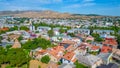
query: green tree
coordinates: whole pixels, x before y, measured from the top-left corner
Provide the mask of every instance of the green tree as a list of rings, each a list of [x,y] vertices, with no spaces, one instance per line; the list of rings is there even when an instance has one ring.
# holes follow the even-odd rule
[[[95,33],[90,34],[94,37],[96,42],[102,42],[103,40],[104,39],[100,38],[100,35],[96,33]]]
[[[44,63],[48,64],[50,60],[49,56],[45,55],[47,56],[43,56],[41,59],[41,62]]]
[[[29,29],[29,28],[25,26],[21,26],[20,29],[21,30],[23,30],[28,31]]]
[[[52,37],[54,34],[53,30],[50,30],[47,32],[50,37]]]
[[[31,41],[31,40],[28,41],[24,44],[22,44],[22,48],[32,50],[30,49],[35,49],[39,47],[43,48],[44,49],[48,48],[49,47],[53,47],[55,45],[52,45],[50,41],[42,38],[36,38]]]
[[[61,28],[59,31],[60,33],[64,33],[67,32],[67,29],[65,29]]]
[[[69,33],[66,35],[72,36],[70,37],[75,37],[75,34],[73,33]]]
[[[0,36],[0,42],[1,44],[1,40],[4,38],[1,36]]]
[[[21,67],[23,65],[28,63],[30,59],[31,58],[27,56],[23,50],[24,49],[5,49],[0,47],[1,51],[0,49],[0,64],[10,64],[10,66],[15,67]]]
[[[23,40],[23,37],[21,35],[18,39],[19,41]]]
[[[18,30],[18,26],[13,26],[15,27],[11,27],[9,30],[11,31]]]

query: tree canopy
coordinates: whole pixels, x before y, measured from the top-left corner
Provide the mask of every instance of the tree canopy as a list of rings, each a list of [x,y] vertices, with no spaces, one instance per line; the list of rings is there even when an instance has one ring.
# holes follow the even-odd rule
[[[96,33],[95,33],[90,34],[94,37],[96,42],[102,42],[103,40],[104,39],[100,38],[100,35]]]
[[[42,38],[36,38],[31,41],[32,40],[30,40],[21,46],[25,49],[35,49],[39,47],[43,48],[44,49],[49,48],[47,47],[52,47],[53,46],[50,41]]]
[[[27,63],[30,59],[30,57],[28,57],[25,53],[23,49],[7,49],[7,50],[2,47],[0,47],[0,65],[3,64],[10,64],[10,66],[17,67],[19,67]]]
[[[46,55],[41,58],[41,62],[44,63],[48,64],[50,60],[49,56]]]
[[[29,28],[25,26],[21,26],[20,29],[21,30],[23,30],[28,31],[29,29]]]
[[[52,37],[54,34],[53,30],[50,30],[47,32],[50,37]]]

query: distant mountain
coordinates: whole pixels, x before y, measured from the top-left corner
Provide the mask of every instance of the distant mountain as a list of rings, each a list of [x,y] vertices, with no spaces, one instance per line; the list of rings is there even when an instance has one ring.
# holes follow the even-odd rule
[[[7,15],[11,15],[15,17],[22,17],[35,18],[89,18],[89,16],[97,17],[101,17],[101,15],[93,14],[75,14],[65,13],[61,13],[54,11],[48,10],[42,11],[44,10],[26,10],[24,11],[0,11],[0,16],[3,15],[1,16]]]
[[[17,10],[15,11],[0,11],[0,15],[9,15],[20,14],[26,12],[33,12],[33,10],[19,11]],[[35,10],[37,11],[34,10],[36,12],[41,12],[39,11]]]
[[[43,11],[37,11],[39,12],[33,11],[25,12],[17,14],[14,14],[14,17],[22,17],[35,18],[68,18],[72,17],[72,15],[68,13],[61,13],[53,11],[47,10]]]

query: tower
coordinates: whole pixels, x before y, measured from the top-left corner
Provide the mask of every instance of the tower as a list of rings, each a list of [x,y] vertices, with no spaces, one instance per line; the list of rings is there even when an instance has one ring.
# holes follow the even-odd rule
[[[32,25],[32,19],[30,19],[29,22],[29,27],[30,31],[35,31],[35,26]]]

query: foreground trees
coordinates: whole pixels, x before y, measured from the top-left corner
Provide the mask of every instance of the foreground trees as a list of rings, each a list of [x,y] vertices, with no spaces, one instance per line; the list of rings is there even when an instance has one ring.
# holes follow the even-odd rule
[[[49,56],[45,55],[47,56],[43,56],[41,59],[41,62],[44,63],[48,64],[50,60]]]
[[[28,63],[30,59],[29,55],[28,57],[27,55],[24,51],[23,49],[5,49],[1,47],[0,48],[0,65],[3,64],[8,64],[13,67],[19,67],[23,65]]]

